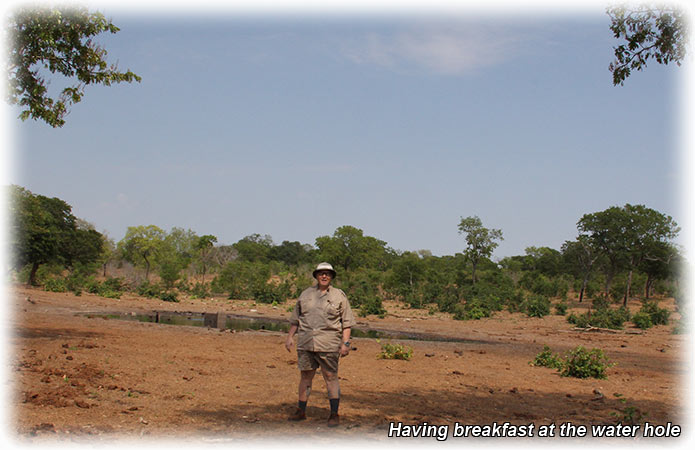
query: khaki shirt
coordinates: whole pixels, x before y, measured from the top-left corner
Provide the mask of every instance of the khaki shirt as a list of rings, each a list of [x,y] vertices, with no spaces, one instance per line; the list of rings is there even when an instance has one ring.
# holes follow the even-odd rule
[[[290,318],[290,324],[298,326],[297,336],[298,334],[297,350],[336,352],[339,351],[342,340],[342,332],[344,328],[350,328],[356,323],[345,293],[340,289],[330,286],[325,293],[321,293],[317,286],[313,286],[303,291],[298,299],[295,307]]]

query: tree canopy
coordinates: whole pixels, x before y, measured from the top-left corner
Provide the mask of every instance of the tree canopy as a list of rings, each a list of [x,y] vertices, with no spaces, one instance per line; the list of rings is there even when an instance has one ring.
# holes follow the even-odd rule
[[[628,269],[628,277],[624,301],[626,305],[629,294],[632,273],[644,260],[658,258],[663,252],[663,247],[678,234],[679,228],[676,223],[671,217],[654,210],[643,205],[635,205],[627,204],[622,207],[615,206],[602,211],[582,216],[577,225],[580,233],[586,235],[593,246],[599,249],[607,258],[609,262],[607,277],[608,282],[618,268]],[[609,282],[606,291],[608,292]]]
[[[103,253],[103,239],[101,234],[90,228],[78,226],[78,220],[72,213],[72,207],[60,198],[50,198],[40,195],[36,195],[23,188],[12,185],[10,189],[11,243],[15,267],[31,265],[29,283],[35,286],[37,269],[43,264],[56,263],[71,267],[78,263],[87,264],[96,262]]]
[[[105,59],[107,51],[93,41],[93,37],[104,32],[116,33],[120,30],[100,13],[92,13],[83,7],[59,7],[55,8],[21,7],[9,18],[8,29],[11,38],[8,43],[7,73],[8,87],[8,102],[24,108],[19,117],[23,120],[30,118],[44,121],[53,127],[63,127],[70,106],[81,101],[87,84],[100,84],[108,86],[114,83],[140,81],[140,77],[131,71],[120,72],[116,65],[108,65]],[[56,99],[49,95],[46,80],[46,72],[76,80],[76,84],[63,88]]]
[[[630,76],[633,70],[641,71],[647,64],[648,60],[653,59],[662,64],[673,62],[679,66],[688,53],[689,39],[689,28],[685,12],[679,8],[666,5],[655,5],[643,4],[638,6],[630,7],[624,5],[608,7],[607,12],[611,19],[611,30],[617,39],[625,41],[614,49],[615,60],[609,65],[609,70],[613,73],[613,85],[623,85],[625,80]]]
[[[474,285],[476,280],[475,275],[478,264],[484,258],[489,258],[496,247],[500,244],[496,241],[503,240],[502,231],[498,229],[489,229],[483,226],[481,219],[475,215],[467,218],[462,218],[458,226],[459,234],[464,234],[466,237],[467,247],[464,252],[466,256],[471,262],[473,267],[472,274]]]

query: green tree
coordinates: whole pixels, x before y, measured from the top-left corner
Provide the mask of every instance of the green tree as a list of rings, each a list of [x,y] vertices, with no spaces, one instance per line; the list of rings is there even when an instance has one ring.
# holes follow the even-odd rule
[[[411,252],[404,252],[393,261],[391,273],[391,282],[394,286],[396,292],[401,295],[413,294],[417,289],[418,286],[425,277],[427,267],[425,261],[417,253]]]
[[[296,266],[305,263],[309,263],[312,261],[314,250],[310,245],[301,243],[297,241],[289,241],[285,240],[282,243],[271,248],[268,254],[268,258],[271,260],[280,261],[289,266]]]
[[[464,253],[472,265],[472,281],[474,285],[476,281],[476,269],[483,258],[489,258],[494,250],[499,245],[497,241],[503,240],[502,231],[498,229],[489,229],[483,226],[481,219],[475,215],[467,218],[462,218],[458,226],[459,234],[465,234],[466,238],[467,246]]]
[[[633,69],[640,71],[646,66],[649,59],[654,59],[661,64],[667,64],[674,61],[679,67],[686,56],[689,42],[689,27],[685,11],[667,4],[659,5],[642,4],[629,7],[625,5],[607,7],[607,13],[611,19],[611,24],[610,28],[616,38],[625,42],[614,48],[615,60],[609,65],[609,69],[612,73],[614,85],[622,85]]]
[[[153,224],[146,226],[142,226],[128,227],[125,237],[118,243],[118,249],[125,260],[130,262],[137,266],[144,265],[146,271],[145,278],[149,281],[149,272],[158,254],[162,248],[166,234],[163,230]]]
[[[608,254],[609,259],[620,261],[628,273],[623,301],[623,305],[627,304],[631,286],[633,272],[645,259],[654,258],[657,250],[660,246],[677,236],[679,229],[674,220],[670,217],[643,205],[635,205],[627,204],[622,207],[612,207],[600,212],[584,215],[578,224],[578,228],[589,235],[589,238]]]
[[[272,237],[268,235],[262,236],[257,233],[251,234],[253,235],[246,236],[233,245],[234,249],[236,249],[240,260],[251,262],[267,262],[269,253],[273,245]]]
[[[119,72],[115,65],[109,65],[105,60],[108,51],[94,42],[93,37],[105,32],[115,33],[120,30],[100,13],[90,13],[85,7],[60,7],[56,8],[34,7],[20,7],[10,16],[7,27],[11,36],[8,47],[9,53],[7,60],[8,100],[10,104],[17,104],[24,108],[19,117],[23,120],[30,118],[44,121],[53,127],[63,127],[70,106],[81,101],[86,85],[101,84],[108,86],[114,83],[140,81],[140,77],[131,71]],[[57,74],[67,80],[76,79],[77,83],[64,88],[55,100],[49,95],[45,76],[46,70],[54,76]]]
[[[29,284],[37,285],[36,274],[41,264],[56,263],[72,267],[76,263],[88,264],[95,262],[102,252],[102,235],[94,230],[78,228],[78,219],[72,214],[70,205],[58,198],[50,198],[40,195],[36,195],[21,187],[12,185],[9,194],[9,201],[11,221],[11,247],[16,269],[30,264]]]
[[[555,276],[559,274],[561,270],[561,253],[554,249],[547,247],[540,247],[530,246],[525,249],[525,252],[528,257],[527,260],[533,267],[533,269],[547,276]]]
[[[330,262],[336,266],[342,268],[346,273],[353,269],[361,267],[375,268],[380,267],[384,268],[389,255],[385,242],[373,237],[364,235],[362,230],[353,226],[346,225],[337,228],[332,236],[321,236],[316,239],[316,245],[319,250],[321,259]]]
[[[198,237],[194,245],[195,253],[195,260],[201,274],[202,281],[204,282],[206,271],[209,266],[212,262],[212,258],[214,251],[214,245],[217,241],[217,237],[213,235],[204,235]]]
[[[668,242],[656,242],[650,250],[648,255],[644,257],[639,266],[639,270],[647,275],[644,288],[645,298],[649,299],[651,295],[655,281],[668,279],[674,276],[675,268],[674,262],[678,260],[679,253],[675,246]]]
[[[579,303],[583,301],[584,295],[590,278],[596,263],[602,254],[593,246],[587,235],[579,235],[576,241],[566,241],[562,247],[562,257],[566,267],[574,275],[582,278],[582,283],[579,296]]]
[[[581,236],[586,235],[588,240],[588,244],[599,251],[602,257],[602,266],[605,277],[605,284],[604,289],[607,296],[610,292],[613,279],[620,269],[626,265],[625,253],[621,237],[621,227],[624,222],[622,209],[619,207],[612,207],[603,211],[584,215],[580,219],[577,223],[577,228]]]

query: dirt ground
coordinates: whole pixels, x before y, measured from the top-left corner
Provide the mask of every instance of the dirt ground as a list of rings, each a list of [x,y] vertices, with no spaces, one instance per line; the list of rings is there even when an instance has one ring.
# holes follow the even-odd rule
[[[642,414],[650,424],[682,423],[688,395],[685,375],[689,334],[672,334],[672,324],[643,331],[631,328],[616,332],[584,332],[574,330],[564,317],[552,315],[541,319],[503,312],[483,320],[455,321],[445,314],[428,314],[427,310],[409,310],[389,303],[387,317],[358,318],[359,327],[424,332],[467,339],[463,342],[398,341],[414,348],[411,361],[377,359],[381,344],[372,338],[353,339],[355,350],[340,362],[341,426],[327,429],[328,404],[324,382],[317,374],[305,421],[296,423],[285,420],[296,404],[298,373],[295,353],[286,352],[283,333],[263,331],[222,331],[218,329],[107,319],[86,313],[166,310],[221,312],[287,319],[287,304],[276,307],[220,298],[170,303],[127,295],[118,300],[83,294],[53,293],[17,286],[9,288],[10,343],[8,351],[13,401],[8,426],[18,443],[94,439],[104,441],[140,437],[212,443],[305,437],[318,441],[349,438],[377,442],[387,439],[389,423],[451,425],[455,423],[484,425],[508,421],[514,424],[609,424]],[[529,365],[545,344],[558,354],[578,346],[602,349],[613,364],[605,380],[561,377],[557,370]],[[674,308],[672,300],[664,300],[661,307]],[[571,310],[581,311],[586,305],[574,305]]]

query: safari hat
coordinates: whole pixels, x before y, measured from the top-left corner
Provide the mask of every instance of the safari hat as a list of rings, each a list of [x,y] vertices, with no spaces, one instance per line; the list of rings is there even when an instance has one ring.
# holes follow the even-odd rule
[[[316,278],[318,272],[323,271],[330,271],[332,274],[332,278],[335,278],[337,274],[335,270],[333,269],[332,265],[326,262],[323,262],[319,264],[313,272],[313,277]]]

